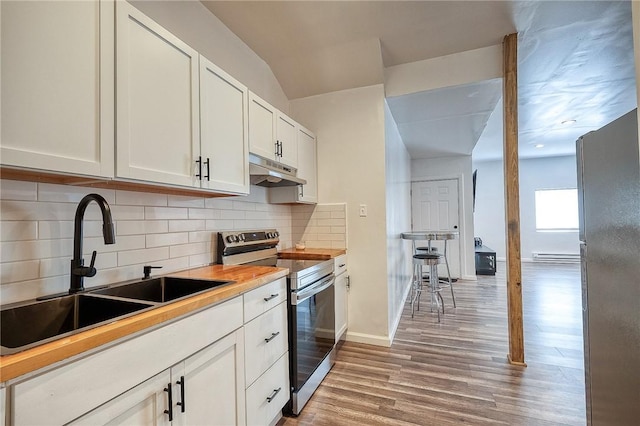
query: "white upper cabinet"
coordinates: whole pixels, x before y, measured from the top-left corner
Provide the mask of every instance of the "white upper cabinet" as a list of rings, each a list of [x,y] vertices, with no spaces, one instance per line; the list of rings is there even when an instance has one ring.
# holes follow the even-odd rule
[[[300,126],[298,129],[298,176],[308,182],[299,188],[300,193],[297,201],[307,203],[318,203],[317,182],[317,144],[315,135],[308,130]]]
[[[195,172],[200,170],[198,163],[200,147],[199,130],[199,102],[198,53],[128,3],[120,0],[116,7],[117,49],[117,148],[116,177],[186,186],[201,186]]]
[[[248,131],[248,89],[205,58],[200,56],[200,107],[201,119],[200,123],[201,147],[201,153],[203,164],[203,171],[202,188],[249,194],[249,177],[248,166],[249,162]]]
[[[269,202],[274,204],[285,203],[295,203],[314,204],[318,202],[317,183],[317,143],[315,135],[311,131],[296,123],[295,127],[297,135],[297,176],[308,182],[304,185],[270,188],[269,193]]]
[[[251,153],[259,156],[294,168],[298,168],[297,127],[296,122],[250,91],[249,96],[249,147]]]
[[[277,160],[279,150],[279,146],[276,142],[276,130],[275,126],[277,113],[276,109],[268,103],[250,91],[249,96],[249,138],[250,152],[270,160]]]
[[[278,111],[277,117],[276,136],[279,152],[279,156],[278,161],[286,165],[296,168],[298,167],[297,127],[297,124],[292,119]]]
[[[14,166],[85,175],[109,177],[113,175],[114,135],[114,24],[114,1],[38,2],[0,2],[2,67],[1,82],[1,165]]]

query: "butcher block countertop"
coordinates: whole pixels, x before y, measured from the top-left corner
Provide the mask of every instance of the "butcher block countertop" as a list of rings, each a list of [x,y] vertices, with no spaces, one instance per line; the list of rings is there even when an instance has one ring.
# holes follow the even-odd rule
[[[331,259],[347,253],[345,249],[334,249],[312,248],[307,248],[302,250],[298,250],[294,248],[278,251],[278,258],[288,259],[311,260],[327,260]]]
[[[168,276],[198,279],[225,280],[235,281],[236,283],[215,288],[200,294],[168,304],[67,337],[62,338],[21,352],[0,357],[0,382],[4,382],[98,347],[116,340],[195,311],[227,300],[280,278],[287,276],[289,269],[259,266],[221,265],[213,265],[170,274]]]

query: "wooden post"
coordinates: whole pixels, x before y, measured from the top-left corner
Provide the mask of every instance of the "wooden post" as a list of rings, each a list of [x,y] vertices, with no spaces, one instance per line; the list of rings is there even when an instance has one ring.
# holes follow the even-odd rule
[[[519,194],[518,154],[518,117],[517,62],[517,34],[506,35],[503,42],[503,89],[504,111],[504,145],[505,209],[506,231],[507,285],[509,344],[509,350],[508,359],[511,364],[526,366],[524,359],[524,345],[521,270]]]

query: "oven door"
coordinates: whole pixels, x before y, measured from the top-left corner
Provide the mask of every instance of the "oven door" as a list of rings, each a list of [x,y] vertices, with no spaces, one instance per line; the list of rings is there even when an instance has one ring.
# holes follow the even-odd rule
[[[319,281],[291,294],[289,333],[290,338],[291,362],[291,384],[293,392],[298,392],[320,364],[332,350],[335,344],[335,313],[334,284],[335,278],[332,274]]]

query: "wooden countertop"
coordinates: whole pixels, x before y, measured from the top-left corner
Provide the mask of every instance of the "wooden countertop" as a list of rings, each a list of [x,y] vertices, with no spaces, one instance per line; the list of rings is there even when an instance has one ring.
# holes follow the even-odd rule
[[[289,269],[259,266],[223,265],[212,265],[167,275],[199,279],[232,280],[236,283],[216,288],[201,294],[168,304],[67,337],[63,338],[17,353],[0,357],[0,382],[4,382],[63,360],[132,334],[192,312],[227,300],[280,278],[287,276]]]
[[[289,259],[312,260],[326,260],[331,259],[347,253],[345,249],[333,249],[311,248],[307,248],[302,250],[298,250],[294,248],[278,251],[278,258]]]

